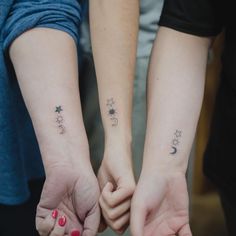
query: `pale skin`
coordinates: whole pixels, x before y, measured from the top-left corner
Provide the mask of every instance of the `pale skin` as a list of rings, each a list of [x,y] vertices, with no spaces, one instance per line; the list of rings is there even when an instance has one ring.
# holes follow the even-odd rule
[[[41,236],[48,235],[53,236],[68,235],[76,233],[85,236],[95,235],[100,221],[100,213],[98,205],[98,200],[100,193],[98,183],[90,165],[87,139],[82,119],[78,85],[78,67],[76,49],[73,39],[65,33],[53,29],[37,28],[29,31],[18,37],[10,47],[10,54],[25,102],[31,116],[41,152],[46,173],[46,180],[37,210],[36,225]],[[98,1],[90,3],[92,17],[96,17],[97,27],[104,25],[110,29],[102,35],[96,28],[92,29],[92,37],[96,67],[98,77],[102,78],[104,73],[104,79],[99,79],[99,91],[105,95],[100,97],[100,101],[105,102],[101,105],[106,137],[106,149],[104,161],[100,169],[98,177],[100,188],[104,190],[100,198],[108,202],[103,211],[104,215],[108,214],[107,223],[119,233],[124,231],[129,221],[130,200],[134,191],[135,184],[132,170],[131,153],[131,130],[132,84],[134,73],[136,46],[137,37],[138,19],[138,1],[134,1],[130,6],[126,8],[127,3],[117,3],[118,10],[123,13],[124,19],[119,18],[119,14],[110,15],[105,18],[103,16],[104,11],[109,12],[115,6],[105,1],[101,1],[99,6],[102,14],[97,10]],[[119,127],[107,122],[115,121],[106,117],[109,111],[105,103],[112,93],[119,111]],[[114,25],[108,23],[107,17],[113,19],[113,23],[119,27],[121,34],[114,36],[113,44],[109,44],[101,51],[95,48],[104,40],[104,45],[110,41],[109,37]],[[110,79],[111,71],[118,72],[112,79],[113,89],[107,92],[111,84]],[[104,188],[109,181],[113,184],[114,191],[110,188]],[[117,82],[118,93],[114,92],[113,82]],[[106,67],[109,60],[111,69],[107,75]],[[126,88],[125,99],[120,96]],[[131,14],[131,5],[134,9],[135,14]],[[122,30],[125,24],[126,26],[124,35]],[[100,63],[101,57],[105,62]],[[123,20],[130,20],[130,24]],[[118,54],[117,59],[112,56]]]
[[[148,79],[148,116],[144,155],[142,172],[132,200],[131,215],[131,231],[133,236],[192,236],[189,224],[188,195],[185,175],[189,156],[196,128],[201,107],[204,89],[206,67],[208,51],[211,40],[210,38],[203,38],[182,33],[164,27],[160,27],[155,43],[152,54]]]
[[[132,107],[133,83],[135,68],[138,27],[139,0],[122,1],[110,0],[90,1],[90,19],[92,42],[99,93],[99,99],[103,124],[105,132],[105,148],[104,157],[98,173],[98,180],[101,192],[99,203],[101,207],[104,220],[100,229],[103,230],[106,224],[119,234],[123,233],[129,224],[131,199],[135,188],[135,183],[132,164],[131,145],[131,121]]]
[[[82,118],[80,102],[80,97],[78,85],[78,74],[77,51],[75,42],[68,34],[58,30],[42,28],[38,28],[29,31],[18,37],[13,43],[10,48],[10,56],[14,66],[19,84],[27,107],[33,122],[34,127],[41,152],[46,174],[46,179],[40,201],[37,208],[36,221],[36,226],[41,236],[54,236],[75,235],[90,236],[96,235],[100,220],[100,211],[98,201],[100,194],[98,183],[91,166],[87,139]],[[57,214],[52,215],[56,210]]]

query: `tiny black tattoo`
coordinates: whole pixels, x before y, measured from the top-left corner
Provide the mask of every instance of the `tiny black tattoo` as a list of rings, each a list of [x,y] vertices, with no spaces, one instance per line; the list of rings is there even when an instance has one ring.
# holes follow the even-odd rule
[[[117,112],[116,108],[115,107],[115,103],[113,98],[109,98],[111,99],[107,99],[107,103],[106,105],[108,109],[108,114],[110,118],[110,119],[112,122],[112,126],[116,126],[118,125]]]
[[[177,152],[178,151],[177,146],[178,146],[180,142],[180,138],[182,137],[182,131],[178,130],[176,130],[174,134],[173,140],[172,141],[171,150],[170,154],[173,155],[175,155]]]
[[[61,107],[62,106],[56,106],[56,108],[55,112],[59,114],[60,114],[61,111],[63,111]]]
[[[64,121],[64,119],[62,115],[62,112],[63,110],[61,106],[56,106],[55,113],[57,114],[56,119],[57,127],[59,128],[59,132],[60,134],[64,134],[65,132],[65,126],[63,125]]]

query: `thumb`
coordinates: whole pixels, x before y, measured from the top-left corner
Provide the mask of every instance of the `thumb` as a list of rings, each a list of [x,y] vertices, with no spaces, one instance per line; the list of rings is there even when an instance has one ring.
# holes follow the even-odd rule
[[[96,236],[97,234],[98,229],[100,221],[100,209],[98,204],[96,204],[94,208],[90,211],[86,218],[84,222],[84,228],[82,236]]]
[[[106,185],[105,185],[103,190],[110,193],[114,190],[114,187],[112,183],[111,182],[107,182]]]
[[[131,217],[130,221],[131,235],[134,236],[143,236],[144,234],[144,229],[147,212],[147,210],[145,206],[142,206],[142,205],[135,202],[132,202],[131,207]]]

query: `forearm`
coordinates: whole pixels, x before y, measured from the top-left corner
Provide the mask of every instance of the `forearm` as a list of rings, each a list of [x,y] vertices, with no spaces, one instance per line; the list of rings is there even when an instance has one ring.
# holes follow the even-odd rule
[[[21,90],[32,120],[39,144],[46,170],[50,166],[56,165],[58,162],[76,164],[75,162],[82,162],[88,159],[88,155],[78,160],[77,155],[83,150],[87,150],[87,141],[82,121],[78,85],[78,74],[77,53],[76,46],[73,39],[65,33],[57,30],[41,28],[31,30],[17,38],[10,47],[10,54]]]
[[[148,89],[148,118],[145,154],[146,162],[153,162],[153,168],[185,172],[187,167],[188,159],[191,149],[195,133],[201,107],[203,97],[205,77],[205,73],[207,61],[208,49],[211,40],[207,38],[202,38],[185,34],[166,28],[160,28],[154,47],[149,74]]]
[[[117,1],[113,0],[109,1],[105,0],[95,0],[90,2],[90,20],[93,50],[98,84],[100,105],[103,123],[105,131],[106,142],[112,140],[119,138],[120,141],[129,142],[131,141],[131,126],[133,83],[135,68],[137,42],[138,22],[138,0],[124,1]]]

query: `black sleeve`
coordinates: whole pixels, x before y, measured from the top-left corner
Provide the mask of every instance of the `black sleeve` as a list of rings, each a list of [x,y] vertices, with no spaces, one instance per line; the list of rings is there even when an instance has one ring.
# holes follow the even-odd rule
[[[219,0],[165,0],[163,9],[159,25],[171,28],[182,32],[199,36],[208,37],[215,36],[221,32],[224,23],[221,18],[222,15],[224,15],[223,10],[220,6]]]

